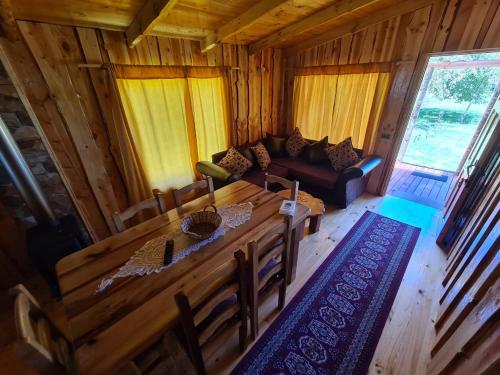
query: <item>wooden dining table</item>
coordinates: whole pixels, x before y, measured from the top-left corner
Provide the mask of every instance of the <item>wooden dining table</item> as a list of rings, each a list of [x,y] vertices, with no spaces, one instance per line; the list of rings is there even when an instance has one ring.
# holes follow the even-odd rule
[[[178,311],[173,296],[204,275],[233,257],[234,252],[240,249],[248,255],[247,244],[281,224],[285,218],[278,212],[283,198],[276,194],[244,181],[239,181],[183,205],[183,213],[176,209],[171,210],[68,256],[59,261],[56,268],[65,311],[74,348],[77,365],[81,374],[108,374],[124,365],[160,338],[178,319]],[[96,289],[102,280],[111,276],[128,261],[130,257],[148,241],[162,235],[174,239],[175,245],[174,254],[190,241],[180,230],[180,222],[185,215],[201,209],[210,204],[220,207],[250,201],[254,206],[250,220],[226,233],[226,234],[177,262],[161,272],[143,276],[131,276],[117,279],[103,291],[96,293]],[[309,214],[309,208],[298,204],[292,222],[291,274],[295,275],[299,242],[304,232],[304,224]]]

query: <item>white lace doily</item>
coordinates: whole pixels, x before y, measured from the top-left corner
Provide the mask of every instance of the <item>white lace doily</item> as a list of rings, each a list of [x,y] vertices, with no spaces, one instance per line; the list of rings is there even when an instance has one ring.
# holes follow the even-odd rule
[[[212,236],[205,240],[196,243],[178,252],[174,255],[171,263],[166,266],[163,265],[165,246],[165,242],[172,236],[168,234],[160,236],[148,241],[138,250],[134,253],[131,257],[114,275],[107,279],[103,279],[97,288],[96,293],[103,291],[116,280],[114,279],[131,276],[140,276],[158,273],[176,263],[185,257],[213,241],[222,236],[228,231],[241,225],[251,218],[253,206],[251,202],[227,206],[217,209],[222,218],[221,226],[216,230]]]

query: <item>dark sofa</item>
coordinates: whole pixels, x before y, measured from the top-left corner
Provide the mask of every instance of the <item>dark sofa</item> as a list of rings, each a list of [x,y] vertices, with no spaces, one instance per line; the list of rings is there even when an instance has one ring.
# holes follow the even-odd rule
[[[256,162],[243,176],[236,176],[215,164],[223,158],[227,151],[220,152],[212,156],[212,162],[202,161],[197,163],[197,169],[201,174],[213,177],[215,187],[218,188],[241,179],[264,187],[265,172],[286,178],[299,181],[299,188],[340,208],[345,208],[365,191],[366,185],[370,172],[381,163],[382,158],[374,155],[363,157],[362,150],[355,149],[361,159],[358,163],[340,172],[335,172],[330,163],[312,164],[300,156],[295,159],[285,156],[272,157],[272,162],[267,171],[261,171]]]

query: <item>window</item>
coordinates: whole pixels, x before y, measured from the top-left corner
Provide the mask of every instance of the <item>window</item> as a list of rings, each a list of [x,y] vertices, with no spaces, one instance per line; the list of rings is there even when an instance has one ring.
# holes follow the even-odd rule
[[[128,70],[122,67],[116,80],[132,139],[146,176],[152,188],[156,188],[164,191],[186,185],[193,181],[195,177],[194,166],[197,160],[210,160],[211,155],[228,148],[228,111],[226,107],[224,80],[218,69],[206,69],[193,77],[185,76],[184,69],[166,68],[165,72],[160,68],[153,69],[132,67]],[[145,69],[140,78],[136,78],[137,69]],[[163,75],[172,76],[167,78],[157,78]],[[118,78],[124,76],[131,75],[131,78]]]
[[[304,137],[317,140],[327,135],[330,143],[337,143],[348,137],[352,137],[354,147],[362,149],[369,152],[373,150],[377,126],[381,116],[390,81],[388,66],[377,64],[365,64],[367,65],[304,68],[297,72],[294,82],[294,106],[293,111],[294,125],[300,129]]]

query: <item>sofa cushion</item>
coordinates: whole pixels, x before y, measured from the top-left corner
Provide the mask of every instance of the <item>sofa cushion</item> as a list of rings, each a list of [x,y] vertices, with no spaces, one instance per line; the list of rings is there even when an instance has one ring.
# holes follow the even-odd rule
[[[271,158],[267,150],[261,142],[260,142],[254,147],[250,147],[253,152],[261,169],[266,171],[271,163]]]
[[[298,157],[303,150],[305,146],[310,143],[305,139],[303,137],[299,129],[296,127],[286,142],[285,146],[288,154],[292,159]]]
[[[269,153],[272,157],[274,156],[276,157],[285,156],[286,152],[285,151],[285,145],[287,138],[283,137],[278,137],[273,135],[269,133],[266,133],[266,137],[264,140],[264,145]]]
[[[344,140],[336,145],[329,146],[326,150],[332,166],[335,171],[339,172],[357,163],[360,159],[358,155],[354,149],[352,144],[351,137],[349,137]]]
[[[303,156],[309,163],[314,164],[319,164],[324,163],[329,161],[328,155],[325,150],[328,146],[328,135],[322,139],[318,141],[311,143],[304,147]]]
[[[262,187],[264,186],[265,177],[265,173],[282,177],[286,178],[288,174],[288,170],[286,167],[273,163],[271,163],[268,168],[265,172],[259,169],[253,169],[246,172],[241,178],[246,181]]]
[[[254,154],[251,149],[251,145],[250,144],[246,144],[237,148],[237,149],[244,157],[252,162],[252,166],[253,165],[257,162],[256,161]]]
[[[272,165],[278,165],[289,170],[288,171],[289,177],[294,178],[306,184],[317,185],[330,189],[332,189],[338,179],[339,174],[333,170],[333,168],[328,164],[311,164],[301,158],[297,159],[283,158],[274,158]]]
[[[226,155],[217,163],[217,165],[227,170],[231,173],[235,175],[242,175],[252,166],[252,162],[246,158],[233,147],[231,147],[228,151]]]

